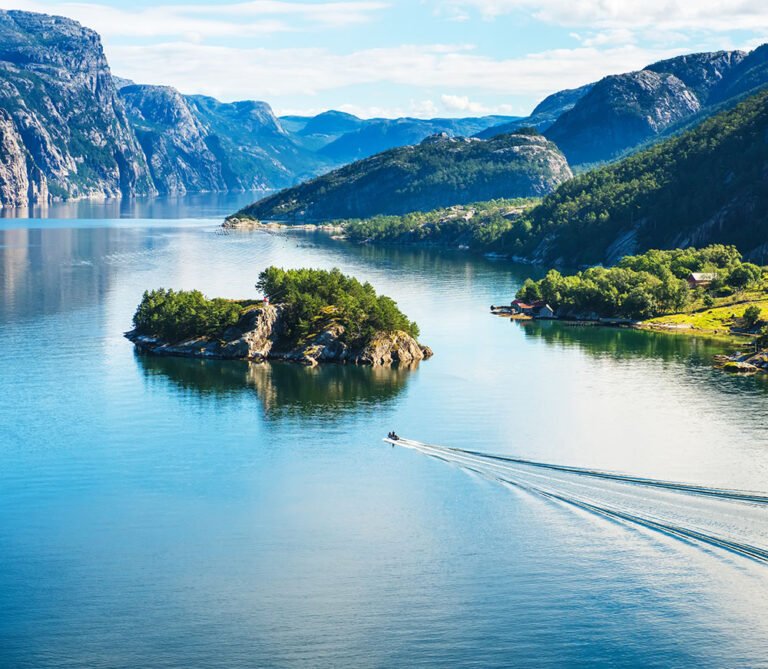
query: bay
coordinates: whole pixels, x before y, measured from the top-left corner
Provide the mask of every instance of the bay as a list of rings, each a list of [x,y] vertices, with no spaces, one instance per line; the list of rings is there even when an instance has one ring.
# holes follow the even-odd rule
[[[0,652],[4,667],[564,666],[756,667],[768,657],[767,566],[715,547],[601,516],[382,442],[388,430],[425,442],[562,464],[725,488],[765,490],[768,479],[768,386],[759,378],[734,378],[712,369],[711,359],[724,345],[705,338],[549,323],[518,324],[489,315],[489,305],[508,302],[532,268],[460,253],[354,246],[309,233],[223,232],[218,226],[238,198],[200,198],[111,209],[90,206],[58,210],[46,218],[0,220]],[[144,289],[153,287],[198,288],[213,296],[258,297],[254,284],[261,269],[270,266],[341,268],[395,298],[436,354],[413,371],[143,358],[123,336]]]

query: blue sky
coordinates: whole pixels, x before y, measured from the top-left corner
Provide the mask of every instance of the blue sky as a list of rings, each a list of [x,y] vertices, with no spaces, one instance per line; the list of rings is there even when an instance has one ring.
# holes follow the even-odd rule
[[[142,83],[169,84],[186,93],[206,93],[224,100],[255,99],[268,101],[278,113],[314,113],[334,107],[364,116],[464,116],[496,113],[524,115],[548,93],[593,81],[608,74],[635,70],[662,58],[697,51],[740,48],[748,50],[768,40],[768,4],[763,0],[344,0],[257,0],[249,2],[110,0],[89,3],[53,0],[11,0],[2,7],[59,14],[75,18],[100,33],[114,73]]]

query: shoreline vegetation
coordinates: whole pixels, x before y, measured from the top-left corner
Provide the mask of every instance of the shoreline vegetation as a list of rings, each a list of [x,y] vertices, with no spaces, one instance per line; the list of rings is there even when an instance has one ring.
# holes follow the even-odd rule
[[[694,128],[616,162],[584,172],[568,180],[539,200],[493,200],[431,209],[425,205],[412,213],[383,214],[354,218],[338,213],[318,217],[327,194],[319,193],[311,198],[296,197],[287,202],[285,211],[263,205],[268,198],[243,209],[227,219],[225,227],[244,227],[275,222],[287,225],[302,223],[329,225],[343,229],[334,231],[355,242],[390,244],[420,244],[476,251],[523,262],[565,267],[583,267],[598,264],[612,265],[625,255],[655,248],[671,248],[710,243],[735,243],[749,258],[765,263],[768,198],[765,194],[766,143],[763,139],[768,118],[768,91],[762,91],[711,117]]]
[[[145,292],[133,318],[134,328],[125,335],[139,350],[157,355],[262,361],[273,359],[312,365],[323,362],[331,362],[368,365],[413,365],[433,355],[431,349],[418,343],[419,326],[403,314],[391,298],[377,294],[371,285],[341,273],[338,269],[328,270],[302,269],[290,270],[270,266],[260,274],[256,287],[266,296],[261,300],[209,299],[199,291],[178,291],[159,289]]]
[[[768,346],[768,268],[745,262],[735,246],[713,245],[700,249],[651,250],[643,254],[623,257],[614,267],[595,266],[571,275],[563,275],[553,268],[540,280],[527,279],[509,307],[492,307],[492,311],[515,318],[540,318],[601,324],[686,334],[703,334],[727,338],[731,341],[749,341],[752,352],[719,357],[717,361],[726,371],[741,372],[768,371],[768,352],[762,349]]]
[[[349,218],[323,222],[292,223],[288,220],[262,220],[239,215],[229,216],[221,226],[226,229],[276,229],[284,229],[326,232],[354,243],[400,245],[421,245],[491,253],[501,256],[495,252],[497,239],[517,226],[524,225],[523,216],[541,202],[541,198],[503,198],[491,200],[443,207],[424,212],[417,211],[401,215],[379,215],[366,218]]]

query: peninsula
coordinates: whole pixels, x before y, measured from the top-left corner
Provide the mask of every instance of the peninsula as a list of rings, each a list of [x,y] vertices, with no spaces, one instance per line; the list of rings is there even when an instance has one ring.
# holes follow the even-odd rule
[[[527,279],[509,307],[493,308],[494,312],[524,317],[586,321],[689,334],[725,335],[748,340],[750,352],[717,357],[718,365],[731,372],[753,372],[768,369],[768,282],[765,268],[745,261],[735,246],[713,245],[700,249],[651,250],[643,254],[623,257],[614,268],[595,266],[567,277],[552,269],[539,281]]]

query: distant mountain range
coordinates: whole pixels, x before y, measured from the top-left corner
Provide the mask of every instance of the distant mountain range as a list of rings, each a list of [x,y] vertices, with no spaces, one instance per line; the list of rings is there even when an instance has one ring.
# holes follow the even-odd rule
[[[478,251],[500,253],[539,264],[567,266],[613,265],[624,256],[659,249],[702,247],[714,244],[733,245],[747,258],[764,266],[768,260],[768,90],[763,90],[699,123],[693,128],[611,164],[590,170],[562,183],[539,203],[496,199],[458,207],[459,197],[453,192],[452,205],[424,213],[412,212],[402,216],[371,216],[359,221],[345,221],[345,234],[354,241],[462,247]],[[324,177],[246,208],[243,213],[265,217],[285,207],[288,212],[303,207],[320,210],[331,219],[337,213],[329,209],[348,188],[353,195],[357,173],[350,173],[351,166],[339,172],[339,179],[329,185]],[[476,145],[487,146],[514,135],[503,135]],[[386,185],[379,189],[396,201]],[[376,156],[358,165],[378,160]]]
[[[380,214],[402,214],[414,211],[427,211],[439,207],[491,199],[542,196],[573,176],[567,162],[554,144],[533,130],[498,136],[490,140],[454,138],[444,134],[431,137],[414,146],[398,147],[356,162],[261,200],[233,215],[235,219],[275,220],[296,223],[367,217]]]
[[[119,88],[119,96],[149,164],[151,175],[157,190],[162,193],[268,189],[288,186],[327,169],[327,163],[293,141],[266,103],[249,101],[226,103],[204,96],[184,96],[171,87],[129,84]]]
[[[486,139],[532,125],[558,146],[572,165],[583,166],[613,160],[682,130],[734,104],[749,93],[768,84],[768,44],[750,53],[731,51],[689,55],[655,63],[638,72],[615,75],[577,89],[557,92],[543,100],[527,118],[492,116],[457,119],[362,119],[336,110],[309,117],[276,117],[267,103],[251,101],[224,103],[206,96],[184,95],[170,87],[142,85],[111,75],[98,34],[69,19],[19,11],[0,11],[0,206],[21,206],[53,199],[98,198],[192,192],[286,188],[349,163],[401,146],[416,145],[431,135],[470,136]]]
[[[349,156],[369,155],[382,148],[417,141],[437,131],[464,132],[461,122],[453,119],[432,122],[415,119],[365,121],[335,111],[309,119],[277,119],[267,103],[251,101],[224,103],[209,97],[183,95],[171,87],[142,85],[111,75],[98,34],[69,19],[21,11],[0,11],[0,206],[23,206],[55,199],[98,198],[213,191],[273,189],[289,186],[345,163]],[[393,124],[394,129],[375,139],[345,140],[340,149],[327,146],[346,134]],[[466,120],[466,129],[473,132],[504,120],[503,116]]]
[[[338,165],[362,159],[395,147],[418,144],[429,136],[445,133],[453,137],[474,135],[491,127],[515,122],[517,117],[489,116],[474,118],[442,118],[428,119],[406,118],[391,119],[377,118],[364,120],[342,112],[330,111],[314,117],[285,117],[280,120],[293,131],[297,142],[314,151],[332,163]]]
[[[484,130],[477,135],[486,138],[526,125],[535,126],[560,147],[572,165],[577,166],[611,161],[654,140],[665,137],[736,103],[746,95],[768,84],[768,44],[749,53],[741,51],[724,51],[686,55],[654,63],[639,71],[609,76],[595,83],[573,90],[560,92],[546,98],[529,117]]]
[[[97,34],[67,19],[23,12],[0,12],[0,188],[0,203],[9,206],[18,206],[55,197],[66,198],[153,194],[157,192],[151,177],[148,164],[117,93]]]

